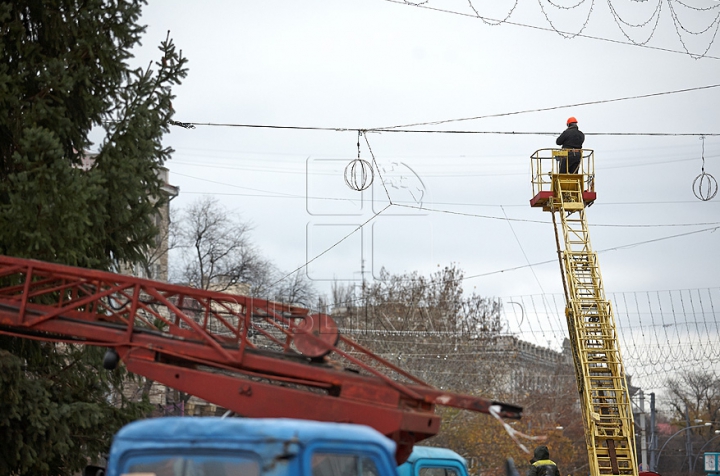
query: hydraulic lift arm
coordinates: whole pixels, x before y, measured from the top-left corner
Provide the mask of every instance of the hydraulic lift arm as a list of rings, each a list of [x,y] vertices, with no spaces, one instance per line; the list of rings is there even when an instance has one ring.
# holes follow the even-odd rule
[[[592,250],[585,211],[595,200],[594,150],[581,150],[582,158],[578,174],[558,173],[556,159],[567,154],[567,150],[541,149],[532,154],[532,172],[533,198],[530,202],[532,207],[541,207],[552,214],[566,300],[566,316],[583,416],[586,441],[588,450],[591,476],[639,475],[635,451],[634,424],[629,391],[617,336],[615,321],[610,301],[606,299],[597,256]]]

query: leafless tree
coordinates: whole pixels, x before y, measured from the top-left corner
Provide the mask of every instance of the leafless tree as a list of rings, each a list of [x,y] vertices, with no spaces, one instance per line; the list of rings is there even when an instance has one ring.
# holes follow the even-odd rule
[[[473,294],[468,297],[464,296],[462,287],[463,271],[452,264],[426,277],[416,272],[399,275],[392,275],[383,268],[378,279],[362,288],[362,302],[370,311],[373,323],[379,329],[394,331],[438,332],[477,337],[497,335],[502,329],[500,318],[501,306],[499,302]]]
[[[720,420],[720,381],[711,373],[699,371],[690,371],[674,379],[668,379],[666,383],[670,406],[677,421],[684,421],[686,408],[690,420],[700,419],[713,422]],[[714,422],[712,429],[718,428]]]
[[[309,307],[313,305],[318,297],[312,282],[302,269],[286,275],[280,271],[274,289],[275,299],[289,304]]]
[[[358,307],[359,303],[356,297],[356,290],[354,285],[344,283],[336,281],[332,283],[330,300],[332,304],[333,309],[338,311],[347,312],[347,309]]]
[[[357,288],[335,283],[332,289],[333,312],[342,328],[353,333],[352,337],[387,360],[432,385],[450,390],[483,393],[497,390],[505,385],[507,373],[501,370],[507,364],[494,353],[486,351],[502,330],[500,318],[501,305],[498,301],[474,295],[464,296],[462,286],[463,271],[451,264],[426,277],[416,272],[393,276],[383,268],[376,280]]]
[[[702,447],[716,436],[713,432],[720,427],[718,423],[720,415],[720,381],[711,372],[699,371],[689,371],[675,378],[666,379],[666,402],[670,409],[670,422],[673,426],[673,431],[680,431],[684,428],[691,427],[682,436],[674,439],[659,440],[659,444],[663,447],[667,446],[661,455],[658,465],[663,469],[662,474],[670,476],[685,474],[700,474],[697,462],[701,455],[688,454],[688,446],[697,448]],[[706,427],[700,421],[709,423]]]
[[[250,280],[250,294],[256,297],[286,304],[310,308],[317,304],[318,295],[311,280],[307,276],[302,269],[287,274],[269,261],[265,261],[262,267],[262,273],[255,273]]]
[[[262,280],[265,276],[267,263],[250,240],[251,225],[234,219],[226,209],[213,197],[204,197],[192,203],[187,209],[182,211],[178,229],[179,244],[183,251],[181,255],[180,280],[198,288],[224,291],[238,284]]]
[[[236,218],[213,197],[203,197],[193,203],[181,213],[176,225],[180,254],[181,265],[173,279],[199,288],[226,291],[243,284],[248,288],[242,292],[264,299],[310,307],[318,297],[312,282],[301,270],[294,273],[287,274],[262,255],[251,239],[251,225]]]
[[[180,211],[172,229],[177,234],[176,256],[180,264],[173,267],[173,281],[203,289],[244,294],[260,298],[284,303],[308,305],[317,298],[312,283],[304,274],[296,273],[287,276],[262,254],[251,238],[252,225],[236,217],[213,197],[203,197],[192,203],[186,208]],[[171,392],[168,396],[168,402],[187,404],[191,396],[182,392]]]

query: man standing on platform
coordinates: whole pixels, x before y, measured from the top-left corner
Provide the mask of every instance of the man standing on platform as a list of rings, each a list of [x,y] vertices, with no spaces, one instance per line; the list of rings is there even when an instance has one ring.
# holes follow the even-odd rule
[[[579,168],[582,157],[582,148],[585,136],[583,132],[578,129],[577,120],[574,116],[567,119],[567,129],[556,139],[556,144],[568,150],[568,156],[559,158],[559,173],[577,173]]]

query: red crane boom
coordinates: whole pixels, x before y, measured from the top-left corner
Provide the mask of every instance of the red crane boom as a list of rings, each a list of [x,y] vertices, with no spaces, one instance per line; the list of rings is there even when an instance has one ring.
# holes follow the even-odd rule
[[[37,261],[0,256],[0,333],[32,339],[107,347],[106,364],[112,365],[113,357],[119,357],[130,371],[249,417],[283,417],[364,424],[372,427],[398,442],[398,460],[403,461],[416,442],[434,435],[439,431],[440,419],[433,411],[436,404],[487,413],[493,405],[501,417],[520,419],[522,408],[478,397],[451,393],[434,388],[340,334],[330,316],[310,313],[307,309],[244,296],[197,289],[128,276]]]

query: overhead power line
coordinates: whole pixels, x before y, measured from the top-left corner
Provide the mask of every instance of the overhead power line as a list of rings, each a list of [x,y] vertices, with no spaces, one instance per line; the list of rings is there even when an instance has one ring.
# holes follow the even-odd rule
[[[488,131],[466,130],[427,130],[407,129],[385,128],[374,128],[370,129],[358,128],[321,127],[303,126],[264,125],[258,124],[223,123],[208,123],[188,123],[198,126],[221,127],[256,128],[279,129],[306,130],[343,132],[355,132],[360,131],[366,133],[379,133],[383,132],[396,133],[454,134],[510,135],[535,135],[556,136],[558,131]],[[660,137],[683,136],[705,137],[720,136],[720,133],[703,132],[689,133],[643,132],[586,132],[585,136],[656,136]],[[491,116],[477,117],[479,118],[458,119],[448,120],[442,122],[448,122],[478,119]],[[502,116],[500,115],[493,115],[496,117]]]
[[[503,113],[485,115],[465,118],[450,119],[427,122],[407,124],[371,129],[372,130],[378,130],[387,131],[392,129],[431,125],[438,125],[448,123],[483,119],[497,117],[503,117],[528,113],[542,112],[567,108],[577,107],[640,99],[704,90],[720,87],[720,83],[712,85],[661,92],[638,95],[602,100],[589,101],[565,105],[525,110]],[[599,133],[595,135],[665,135],[665,133]]]
[[[683,237],[700,233],[714,232],[720,228],[720,226],[715,226],[709,228],[678,234],[627,244],[601,250],[597,251],[598,254],[622,249],[631,248],[639,246],[677,238]],[[464,277],[465,280],[493,275],[511,271],[515,271],[520,269],[542,265],[556,262],[557,258],[554,259],[508,268]]]
[[[498,135],[541,135],[558,136],[557,131],[549,132],[513,131],[484,131],[462,130],[427,130],[405,129],[370,129],[365,132],[387,132],[410,133],[429,133],[452,134],[475,134]],[[656,136],[660,137],[685,136],[693,136],[697,137],[706,136],[720,136],[720,133],[677,133],[655,132],[585,132],[585,136]],[[466,120],[467,119],[457,119],[455,120],[448,120],[447,122]]]
[[[365,132],[428,133],[459,134],[518,135],[557,135],[556,131],[549,132],[541,131],[488,131],[466,130],[430,130],[406,129],[411,127],[440,125],[450,123],[501,117],[579,107],[655,97],[718,88],[720,84],[711,85],[668,91],[601,100],[589,101],[563,105],[460,118],[454,118],[434,121],[411,123],[391,126],[377,127],[329,127],[259,124],[202,122],[185,122],[171,121],[171,124],[186,128],[193,128],[197,126],[218,127],[255,128],[346,132]],[[676,132],[588,132],[585,135],[607,136],[720,136],[720,133],[706,132],[681,133]]]

